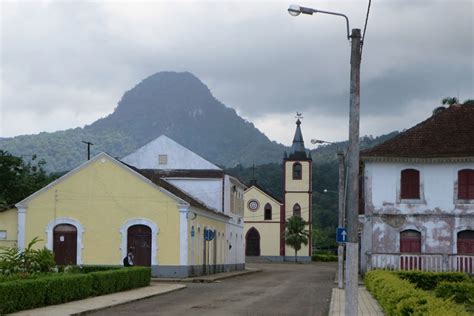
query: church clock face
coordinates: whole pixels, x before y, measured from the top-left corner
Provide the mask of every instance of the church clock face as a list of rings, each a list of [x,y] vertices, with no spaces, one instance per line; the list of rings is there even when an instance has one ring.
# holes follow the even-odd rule
[[[252,211],[256,211],[259,207],[259,202],[257,200],[253,199],[248,202],[248,208]]]

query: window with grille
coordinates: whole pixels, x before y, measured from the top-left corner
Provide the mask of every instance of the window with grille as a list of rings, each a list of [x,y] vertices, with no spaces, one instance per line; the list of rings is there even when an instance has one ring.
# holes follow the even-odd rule
[[[412,169],[406,169],[401,171],[401,188],[400,195],[401,199],[420,199],[420,174],[418,170]]]
[[[474,230],[464,230],[466,231],[462,231],[457,234],[457,253],[460,254],[474,254]]]
[[[474,199],[474,170],[472,169],[465,169],[458,171],[458,199]]]
[[[302,167],[300,163],[297,162],[293,164],[293,180],[298,180],[302,179]]]
[[[296,216],[301,217],[301,208],[299,204],[298,203],[294,205],[293,208],[293,216]]]
[[[400,232],[400,252],[403,253],[420,253],[421,251],[421,233],[415,230],[407,230]]]
[[[270,204],[268,203],[267,203],[264,208],[264,219],[267,220],[271,220],[272,218],[272,208]]]

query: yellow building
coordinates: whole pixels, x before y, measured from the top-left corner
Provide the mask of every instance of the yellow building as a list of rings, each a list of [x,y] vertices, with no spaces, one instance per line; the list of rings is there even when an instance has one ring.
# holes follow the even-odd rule
[[[312,204],[312,159],[305,149],[300,126],[302,122],[298,119],[292,146],[288,155],[286,153],[283,161],[284,183],[284,202],[280,201],[254,182],[244,193],[245,207],[245,214],[246,256],[261,256],[273,261],[294,260],[294,249],[286,245],[284,241],[284,233],[286,220],[294,215],[302,217],[307,222],[306,229],[310,234],[308,245],[303,245],[298,254],[298,261],[311,261]]]
[[[58,264],[76,265],[122,265],[125,257],[131,251],[135,265],[152,266],[152,275],[163,277],[183,277],[202,274],[244,268],[244,264],[237,264],[231,261],[227,231],[231,216],[210,207],[171,183],[159,177],[155,177],[115,159],[103,152],[17,204],[15,209],[0,212],[0,236],[5,236],[0,242],[0,246],[5,245],[11,246],[16,244],[21,250],[36,236],[43,240],[36,246],[53,250]],[[210,241],[206,241],[204,236],[207,229],[216,236]]]

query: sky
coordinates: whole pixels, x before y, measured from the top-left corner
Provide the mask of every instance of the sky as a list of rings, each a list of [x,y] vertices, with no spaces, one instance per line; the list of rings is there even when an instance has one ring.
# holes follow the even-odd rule
[[[0,1],[0,137],[49,132],[83,126],[111,113],[124,93],[149,75],[161,71],[189,71],[202,80],[217,99],[251,122],[271,139],[286,145],[291,143],[296,111],[303,113],[303,133],[306,139],[314,138],[332,141],[348,139],[350,47],[343,18],[321,14],[292,17],[287,13],[288,5],[294,3],[322,10],[341,12],[348,16],[351,28],[363,29],[368,1],[300,1],[229,1],[93,1]],[[361,135],[378,135],[408,128],[427,118],[445,96],[457,96],[461,100],[474,99],[474,0],[372,0],[362,57],[361,74]]]

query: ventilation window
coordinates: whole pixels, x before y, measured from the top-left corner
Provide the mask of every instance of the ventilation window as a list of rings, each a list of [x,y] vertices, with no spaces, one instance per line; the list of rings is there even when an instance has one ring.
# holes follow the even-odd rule
[[[166,165],[168,160],[168,159],[167,155],[163,154],[164,155],[159,155],[159,165]]]
[[[401,171],[401,191],[400,195],[401,199],[420,199],[420,174],[418,170],[412,169],[406,169]]]

